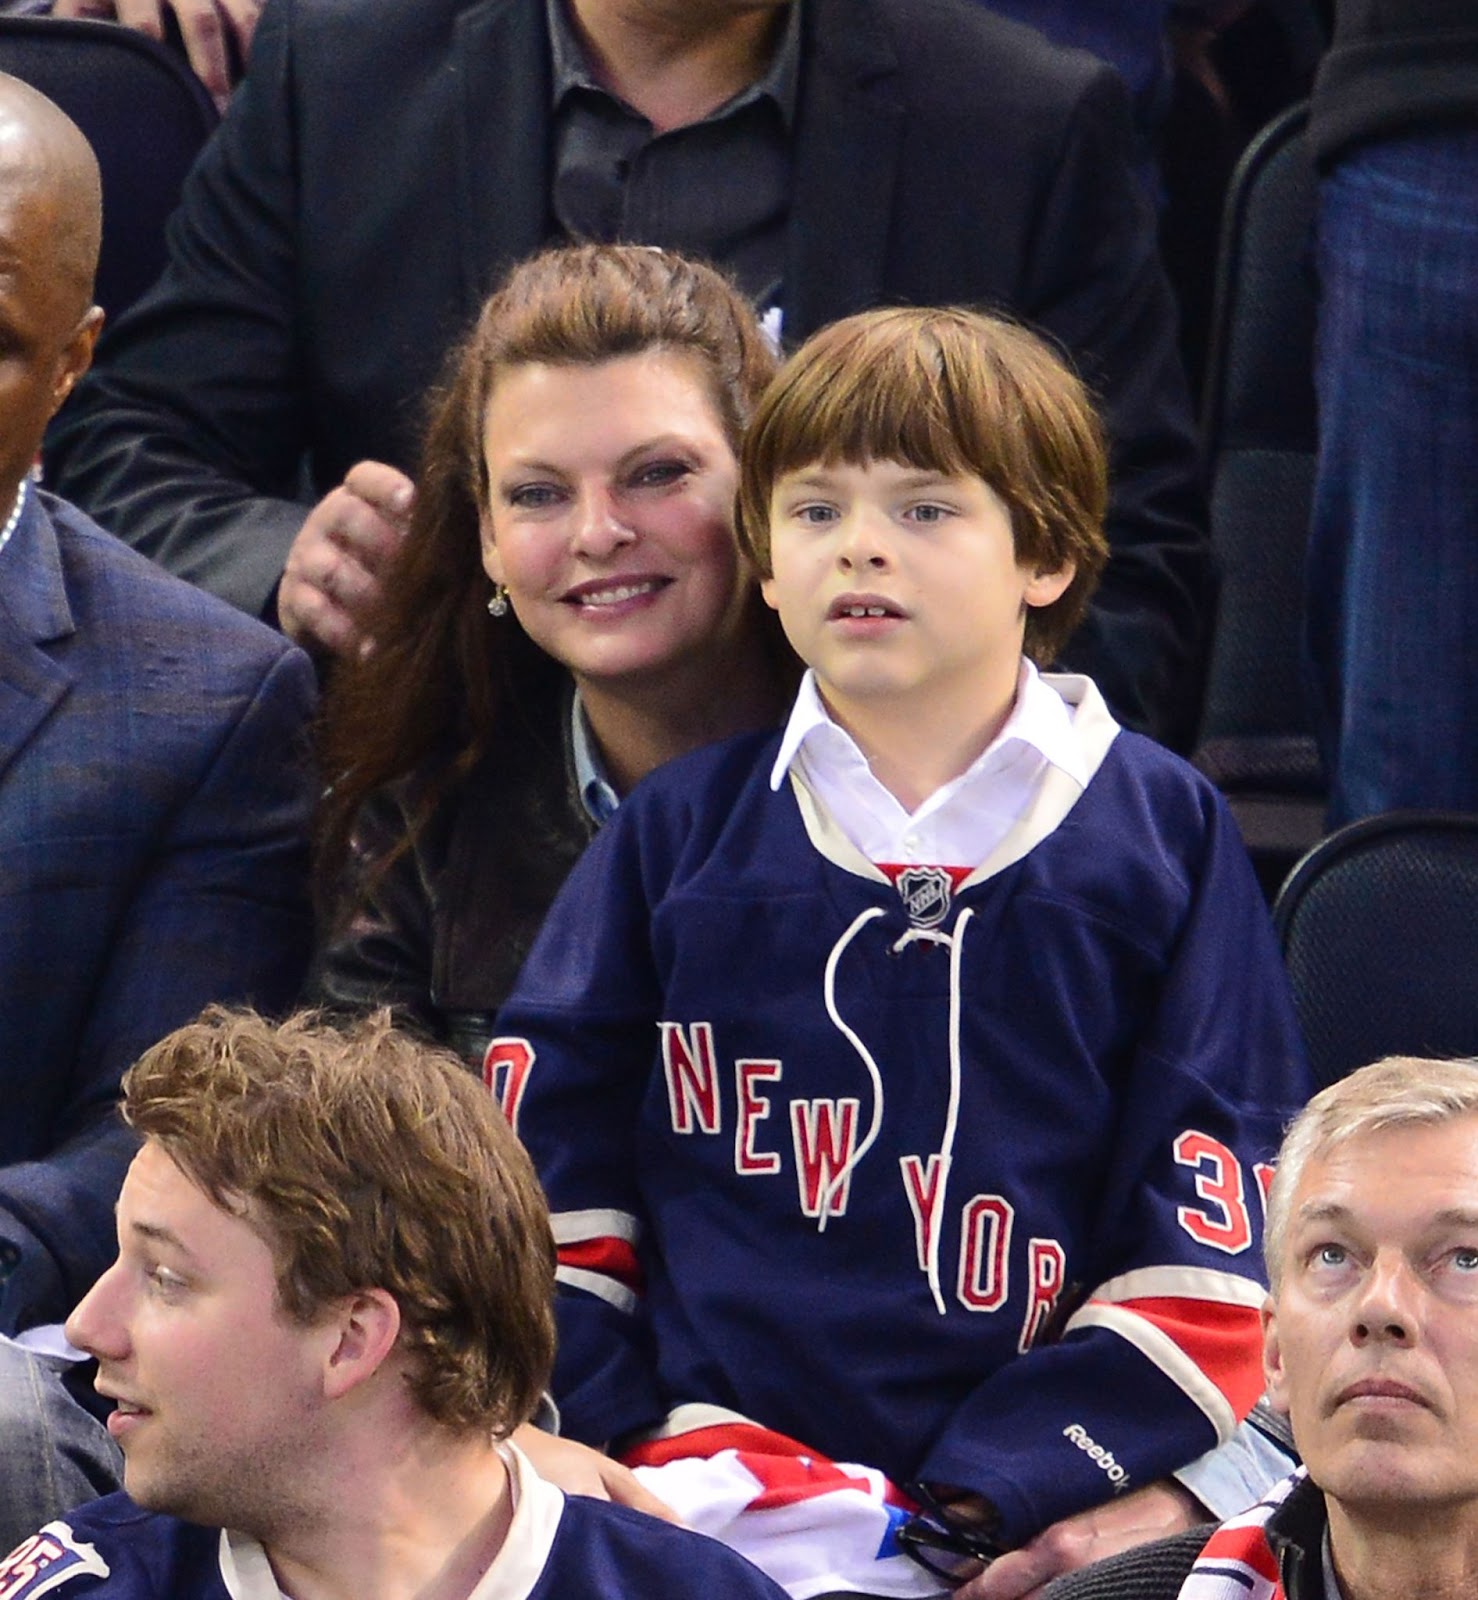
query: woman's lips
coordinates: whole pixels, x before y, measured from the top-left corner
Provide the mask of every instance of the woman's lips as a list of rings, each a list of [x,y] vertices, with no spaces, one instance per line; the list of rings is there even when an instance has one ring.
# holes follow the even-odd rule
[[[627,578],[586,583],[571,589],[561,598],[567,603],[581,608],[596,609],[616,606],[652,595],[672,581],[660,576]]]

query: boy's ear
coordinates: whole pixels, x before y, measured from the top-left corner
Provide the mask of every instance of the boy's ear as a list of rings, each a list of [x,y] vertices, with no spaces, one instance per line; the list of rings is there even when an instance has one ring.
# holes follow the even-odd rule
[[[765,577],[760,579],[759,588],[763,599],[767,606],[778,612],[779,608],[776,596],[774,577]]]
[[[1055,570],[1036,569],[1029,580],[1025,592],[1026,605],[1040,607],[1052,604],[1061,598],[1071,584],[1076,574],[1076,564],[1071,559]]]

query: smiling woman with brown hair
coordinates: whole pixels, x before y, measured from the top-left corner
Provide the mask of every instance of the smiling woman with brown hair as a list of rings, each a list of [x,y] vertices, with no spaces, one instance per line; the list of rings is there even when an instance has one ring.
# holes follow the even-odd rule
[[[631,785],[665,759],[720,737],[779,720],[796,673],[738,552],[731,527],[740,436],[776,362],[744,297],[717,271],[669,253],[635,246],[586,246],[546,252],[512,271],[455,357],[429,427],[410,532],[387,583],[373,652],[341,668],[327,698],[323,741],[332,787],[324,808],[322,878],[333,913],[317,979],[321,997],[339,1007],[388,1004],[481,1065],[499,1006],[558,887],[595,829]]]

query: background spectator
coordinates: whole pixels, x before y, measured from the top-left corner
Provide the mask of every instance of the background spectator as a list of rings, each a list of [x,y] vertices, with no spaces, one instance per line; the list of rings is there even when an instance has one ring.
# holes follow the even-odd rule
[[[1330,824],[1405,805],[1478,810],[1478,556],[1472,529],[1478,512],[1478,16],[1470,0],[1338,0],[1334,44],[1317,80],[1310,128],[1321,167],[1318,255],[1320,302],[1316,372],[1320,436],[1308,573],[1308,629],[1318,725],[1331,784]]]
[[[1071,352],[1104,404],[1114,445],[1113,556],[1094,609],[1067,650],[1130,724],[1184,741],[1196,710],[1211,579],[1171,299],[1156,257],[1153,213],[1131,172],[1128,99],[1114,73],[962,0],[806,0],[800,7],[520,0],[498,7],[392,0],[268,5],[254,39],[252,70],[187,187],[165,276],[107,341],[79,414],[59,426],[48,457],[58,482],[137,547],[256,615],[279,613],[290,634],[325,649],[296,581],[277,589],[296,542],[336,544],[362,571],[366,605],[404,528],[410,485],[396,475],[344,481],[365,458],[404,470],[413,458],[419,400],[450,343],[509,265],[552,239],[617,236],[694,251],[732,268],[761,306],[778,308],[787,339],[878,301],[989,302],[1043,326]],[[305,460],[318,507],[298,504]]]
[[[0,1331],[55,1347],[38,1329],[61,1319],[109,1260],[114,1200],[134,1143],[114,1113],[120,1073],[141,1050],[216,997],[282,1007],[296,996],[308,955],[307,834],[314,789],[304,747],[313,694],[309,661],[275,634],[141,560],[70,507],[27,485],[45,425],[87,363],[100,318],[90,299],[99,237],[99,176],[87,140],[50,102],[16,80],[0,79],[0,326],[8,330],[0,402],[0,904]],[[0,1544],[87,1493],[105,1464],[71,1432],[57,1374],[67,1363],[0,1345]],[[83,1462],[51,1451],[53,1427],[83,1452]]]

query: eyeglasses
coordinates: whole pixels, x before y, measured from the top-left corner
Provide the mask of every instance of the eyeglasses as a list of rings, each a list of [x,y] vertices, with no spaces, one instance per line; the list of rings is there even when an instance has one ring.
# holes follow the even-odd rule
[[[896,1543],[906,1556],[932,1575],[953,1586],[963,1583],[1005,1551],[991,1523],[965,1522],[938,1500],[925,1485],[909,1484],[907,1492],[922,1508],[898,1528],[895,1537]]]

